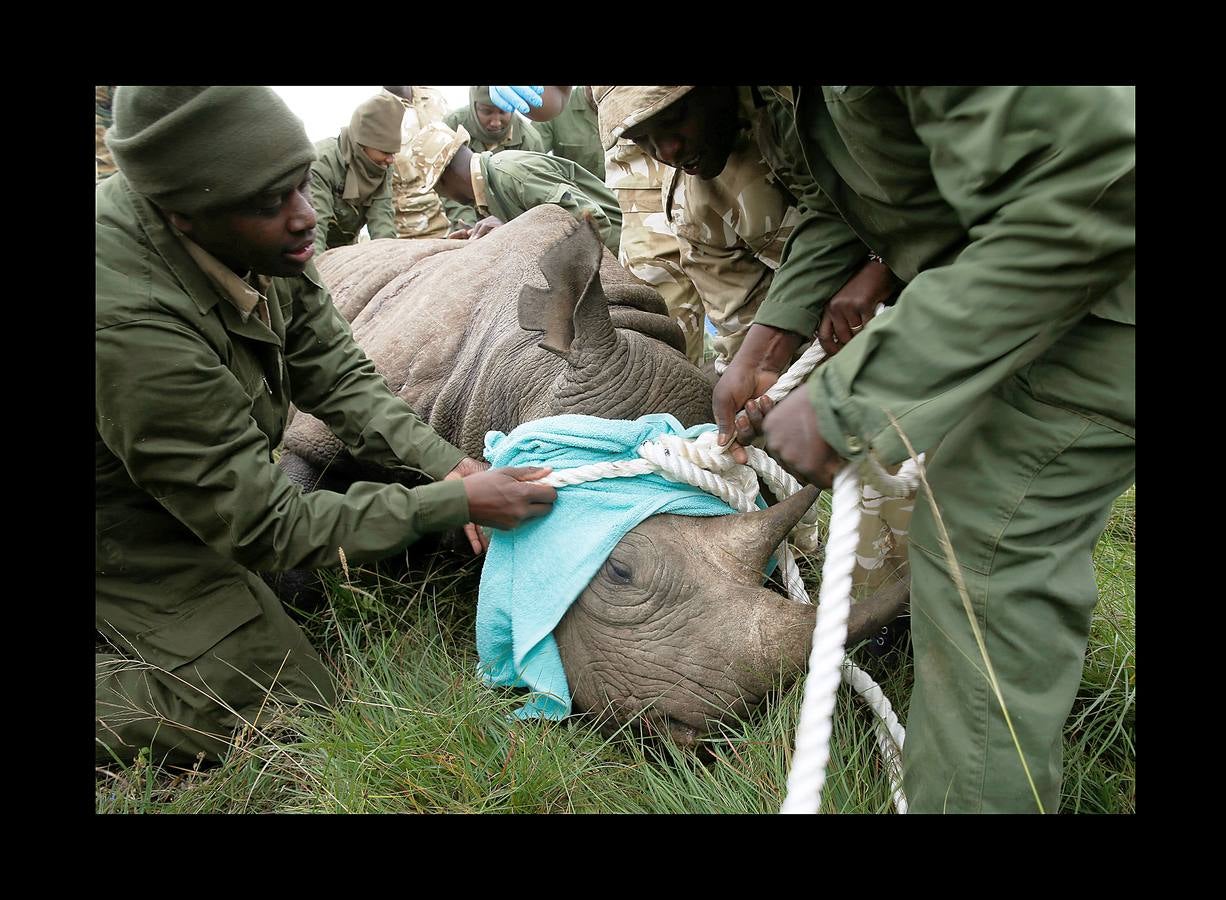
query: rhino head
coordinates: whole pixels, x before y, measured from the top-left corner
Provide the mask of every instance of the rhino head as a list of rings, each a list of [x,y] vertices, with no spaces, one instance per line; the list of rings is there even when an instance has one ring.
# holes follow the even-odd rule
[[[763,586],[765,565],[785,536],[817,498],[817,488],[810,486],[783,502],[764,510],[712,519],[665,514],[649,518],[627,533],[554,631],[576,711],[591,711],[609,728],[635,719],[644,729],[669,735],[681,745],[692,745],[715,723],[744,718],[774,687],[785,685],[805,669],[817,607],[799,603]],[[902,613],[907,597],[906,585],[895,584],[854,604],[848,625],[848,647],[860,642]]]

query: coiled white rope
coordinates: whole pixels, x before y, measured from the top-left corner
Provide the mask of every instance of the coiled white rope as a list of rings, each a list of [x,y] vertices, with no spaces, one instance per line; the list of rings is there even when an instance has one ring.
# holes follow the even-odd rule
[[[906,813],[906,802],[902,787],[901,754],[906,734],[887,698],[871,677],[844,657],[859,522],[860,476],[886,497],[906,497],[918,486],[918,466],[909,459],[894,476],[870,456],[858,466],[846,464],[834,478],[832,512],[813,640],[795,747],[782,813],[818,812],[825,777],[836,692],[841,677],[870,707],[876,715],[877,740],[886,762],[896,811]],[[759,476],[779,501],[801,490],[800,484],[763,450],[747,446],[748,467],[735,463],[712,430],[691,441],[675,436],[662,436],[637,447],[640,459],[594,464],[553,472],[541,481],[557,488],[605,478],[628,477],[655,472],[670,480],[691,484],[717,496],[742,513],[755,510]],[[816,341],[765,394],[777,403],[799,384],[826,355]],[[790,598],[798,602],[811,603],[787,539],[778,552]],[[814,503],[793,529],[788,540],[805,551],[816,550],[818,503]]]

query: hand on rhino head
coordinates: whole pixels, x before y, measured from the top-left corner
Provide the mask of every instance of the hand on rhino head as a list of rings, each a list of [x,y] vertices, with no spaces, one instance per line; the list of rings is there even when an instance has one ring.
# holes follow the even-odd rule
[[[818,496],[817,488],[810,487],[766,510],[711,519],[666,514],[650,517],[626,535],[554,631],[576,711],[594,712],[610,728],[637,718],[644,729],[669,734],[682,745],[693,745],[716,722],[743,718],[776,686],[785,685],[806,668],[817,607],[798,603],[762,585],[765,567],[778,546]],[[848,647],[865,639],[901,613],[907,598],[905,585],[886,589],[854,605],[848,624]]]

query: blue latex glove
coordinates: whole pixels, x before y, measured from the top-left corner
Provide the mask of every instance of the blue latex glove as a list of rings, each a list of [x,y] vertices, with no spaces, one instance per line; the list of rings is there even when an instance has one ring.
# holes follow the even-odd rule
[[[529,106],[538,108],[543,105],[543,86],[489,86],[489,95],[494,105],[507,112],[517,111],[522,114],[529,113]]]

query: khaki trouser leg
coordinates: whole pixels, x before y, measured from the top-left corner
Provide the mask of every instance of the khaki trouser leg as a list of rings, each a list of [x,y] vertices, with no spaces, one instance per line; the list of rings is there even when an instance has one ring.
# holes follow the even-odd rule
[[[330,704],[336,697],[331,675],[297,624],[291,620],[270,590],[255,576],[237,581],[232,577],[204,587],[173,616],[153,615],[148,629],[132,636],[106,626],[111,598],[100,591],[97,600],[99,629],[130,657],[96,653],[96,759],[100,762],[112,761],[112,752],[123,761],[131,761],[141,747],[152,747],[152,761],[188,765],[201,750],[213,761],[230,749],[232,733],[245,723],[257,724],[277,705],[272,699]]]
[[[705,313],[718,333],[713,342],[716,359],[716,371],[722,374],[743,343],[755,316],[766,296],[766,290],[758,290],[746,295],[734,294],[730,297],[716,293],[706,298]],[[769,271],[764,270],[763,286],[770,283]]]
[[[681,328],[685,337],[687,358],[700,368],[704,361],[703,304],[697,290],[680,266],[680,246],[675,235],[668,231],[664,212],[625,212],[629,203],[623,195],[637,193],[629,190],[617,192],[624,212],[618,261],[637,278],[655,288],[663,298],[670,314]]]
[[[1135,480],[1133,328],[1089,317],[1054,348],[999,388],[945,438],[929,463],[928,476],[969,592],[970,600],[1034,785],[1032,789],[994,694],[962,604],[949,576],[927,498],[918,499],[911,527],[912,622],[915,674],[904,757],[906,793],[912,812],[1012,812],[1059,811],[1063,728],[1079,685],[1092,613],[1097,597],[1091,554],[1115,498]]]
[[[856,565],[853,571],[853,596],[857,599],[870,596],[888,585],[909,579],[907,537],[915,501],[914,496],[899,498],[886,498],[865,482],[861,490],[861,514],[856,551]],[[891,474],[896,474],[899,466],[888,467]]]

